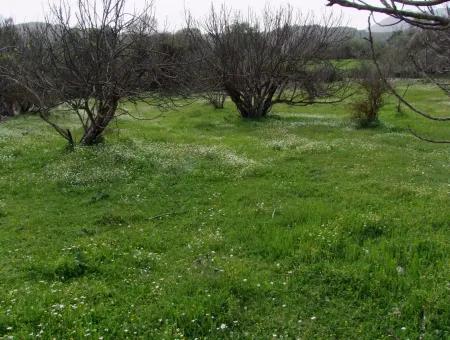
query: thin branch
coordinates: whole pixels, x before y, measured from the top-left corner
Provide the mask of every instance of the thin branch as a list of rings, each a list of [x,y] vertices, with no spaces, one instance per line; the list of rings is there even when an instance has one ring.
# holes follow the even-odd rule
[[[396,90],[387,80],[381,71],[381,67],[376,56],[373,36],[371,26],[371,17],[370,15],[368,20],[369,28],[369,36],[368,40],[370,44],[372,54],[372,58],[375,65],[378,71],[384,80],[387,86],[394,96],[399,100],[406,106],[414,112],[426,118],[431,120],[444,122],[445,121],[450,121],[450,117],[439,117],[431,115],[423,111],[418,109],[402,97]]]
[[[414,135],[417,138],[423,141],[432,143],[437,144],[450,144],[450,140],[438,140],[425,137],[422,136],[415,132],[414,130],[410,129],[409,130],[413,136]]]
[[[371,17],[373,13],[368,19],[369,38],[368,38],[371,48],[373,61],[378,71],[386,85],[394,95],[400,101],[413,111],[424,117],[432,120],[443,121],[450,121],[450,117],[445,118],[441,117],[435,117],[428,114],[417,109],[402,97],[389,82],[383,74],[377,58],[375,52],[374,41],[371,26]],[[433,140],[428,138],[422,137],[410,129],[411,133],[418,138],[424,141],[441,144],[450,144],[450,141],[442,140]]]
[[[343,7],[354,8],[354,9],[368,11],[372,13],[376,12],[389,15],[390,16],[401,20],[418,27],[429,29],[448,29],[450,26],[450,18],[448,17],[436,15],[432,10],[424,11],[426,10],[416,11],[401,9],[394,5],[390,5],[385,1],[381,1],[385,7],[376,6],[368,4],[364,1],[358,0],[359,1],[339,0],[328,0],[327,6],[339,5]],[[390,2],[393,4],[397,3],[403,5],[415,6],[418,8],[424,7],[429,10],[433,6],[449,3],[449,0],[420,1],[394,0]]]

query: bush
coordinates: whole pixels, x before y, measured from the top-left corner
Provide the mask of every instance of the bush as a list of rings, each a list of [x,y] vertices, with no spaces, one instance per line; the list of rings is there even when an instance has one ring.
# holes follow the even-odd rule
[[[212,90],[207,92],[203,95],[207,102],[215,108],[213,109],[223,109],[224,107],[225,102],[227,98],[227,94],[223,91],[218,91]]]
[[[376,67],[370,64],[363,64],[356,71],[355,79],[362,91],[363,95],[351,104],[352,118],[360,128],[364,128],[378,125],[379,121],[379,111],[384,105],[384,98],[388,90],[388,86],[385,81],[376,68]]]

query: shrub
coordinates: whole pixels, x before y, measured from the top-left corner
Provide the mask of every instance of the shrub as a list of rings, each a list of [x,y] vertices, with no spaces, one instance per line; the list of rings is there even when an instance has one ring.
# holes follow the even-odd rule
[[[385,95],[388,91],[388,87],[385,81],[376,68],[376,67],[370,64],[362,64],[359,69],[356,70],[355,80],[361,89],[363,94],[363,95],[351,104],[352,117],[358,126],[359,127],[364,128],[378,125],[379,119],[379,110],[383,107]]]
[[[220,91],[210,90],[212,91],[209,91],[204,94],[204,98],[208,101],[208,103],[214,107],[214,109],[223,109],[224,107],[225,102],[227,98],[227,94],[223,91],[218,90]]]

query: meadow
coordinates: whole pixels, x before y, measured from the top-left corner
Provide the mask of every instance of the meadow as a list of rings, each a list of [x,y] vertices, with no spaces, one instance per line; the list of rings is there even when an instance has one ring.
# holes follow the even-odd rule
[[[369,129],[356,129],[349,120],[348,103],[302,107],[275,106],[269,118],[258,121],[243,121],[229,101],[224,110],[214,110],[203,101],[180,107],[150,121],[121,117],[109,129],[104,144],[67,150],[65,142],[36,116],[22,116],[0,123],[0,338],[9,339],[127,339],[229,339],[233,338],[264,339],[278,338],[323,339],[449,339],[450,331],[450,146],[425,143],[408,133],[409,126],[424,135],[440,138],[449,137],[450,125],[427,121],[408,111],[395,113],[396,102],[391,98],[381,113],[381,126]],[[412,88],[407,96],[426,109],[447,113],[446,98],[428,84]],[[152,118],[159,112],[143,104],[126,106],[138,116]]]

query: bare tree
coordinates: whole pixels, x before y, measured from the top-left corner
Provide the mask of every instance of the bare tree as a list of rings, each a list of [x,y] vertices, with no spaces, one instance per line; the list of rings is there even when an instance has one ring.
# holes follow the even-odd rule
[[[328,103],[340,100],[344,96],[346,88],[345,83],[332,81],[338,71],[326,56],[327,51],[347,38],[343,30],[339,28],[339,20],[330,15],[317,24],[312,17],[296,15],[290,7],[273,12],[267,8],[261,17],[251,12],[246,16],[239,12],[233,12],[223,7],[217,12],[213,7],[210,14],[205,21],[199,23],[190,19],[188,25],[191,36],[192,44],[199,53],[203,72],[197,73],[206,87],[219,83],[221,88],[233,101],[242,117],[247,118],[258,118],[265,117],[275,104],[307,105],[319,102]],[[199,30],[205,34],[198,34]]]
[[[204,84],[205,90],[201,93],[201,97],[206,100],[209,104],[213,106],[214,109],[223,109],[225,102],[227,98],[227,94],[223,86],[222,81],[222,77],[215,78],[206,76],[201,80],[210,80],[210,83]],[[201,70],[196,74],[200,74]],[[202,65],[197,65],[200,67]]]
[[[9,67],[10,69],[15,57],[13,47],[16,46],[19,40],[19,34],[12,20],[10,19],[0,20],[0,67],[5,69]],[[0,115],[5,116],[14,116],[21,108],[22,95],[24,91],[19,88],[16,84],[6,77],[0,75]]]
[[[180,43],[184,46],[182,59],[177,60],[179,64],[183,65],[183,72],[180,72],[187,78],[180,82],[185,84],[187,89],[185,92],[189,92],[190,97],[199,98],[205,100],[216,109],[223,109],[227,96],[222,82],[223,76],[211,75],[210,70],[203,62],[206,54],[209,54],[208,61],[215,57],[209,53],[212,51],[202,51],[198,49],[197,42],[202,41],[203,37],[200,30],[190,26],[189,28],[183,29],[176,33],[175,36]]]
[[[170,64],[165,55],[154,50],[156,25],[150,3],[140,13],[128,14],[125,10],[126,0],[101,0],[100,4],[87,0],[78,0],[74,9],[65,1],[51,8],[51,13],[46,25],[27,32],[26,42],[19,48],[20,63],[10,72],[3,70],[12,79],[26,89],[35,101],[40,110],[41,117],[72,145],[78,142],[85,145],[91,145],[100,141],[105,130],[112,120],[119,115],[128,113],[120,105],[122,101],[132,101],[144,99],[153,104],[160,104],[160,94],[171,81]],[[63,114],[75,114],[79,121],[83,132],[80,138],[76,138],[71,130],[63,127],[51,119],[49,111],[62,104],[70,109]]]
[[[426,56],[425,58],[419,58],[415,55],[411,54],[411,61],[424,76],[435,83],[449,98],[450,96],[450,83],[444,78],[437,79],[428,73],[431,63],[435,71],[438,64],[438,72],[448,77],[450,70],[450,1],[446,0],[380,0],[378,5],[369,4],[365,1],[361,0],[328,0],[328,6],[337,5],[368,11],[372,14],[368,19],[370,35],[369,40],[371,46],[374,63],[381,73],[381,67],[375,52],[374,42],[371,29],[371,18],[374,13],[383,13],[395,18],[400,22],[405,22],[424,31],[420,36]],[[386,84],[399,101],[414,112],[428,119],[441,122],[450,121],[450,117],[437,116],[418,108],[408,101],[391,86],[386,79]],[[450,143],[450,140],[435,140],[423,137],[412,131],[414,135],[424,140],[437,143]],[[433,56],[430,63],[429,55]]]

